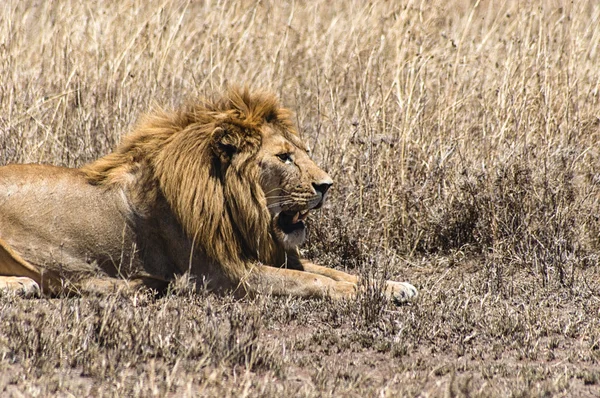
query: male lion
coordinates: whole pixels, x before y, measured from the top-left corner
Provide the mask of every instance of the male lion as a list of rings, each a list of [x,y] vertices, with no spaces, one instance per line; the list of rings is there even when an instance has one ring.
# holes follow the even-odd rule
[[[148,116],[112,153],[79,169],[40,165],[7,165],[0,169],[0,288],[30,293],[39,289],[48,294],[77,291],[109,291],[116,288],[145,286],[162,289],[177,275],[188,273],[199,283],[218,291],[231,290],[242,294],[265,293],[305,297],[349,298],[357,292],[357,276],[319,266],[299,258],[298,247],[305,239],[305,220],[310,210],[321,208],[333,180],[309,158],[308,150],[293,127],[289,111],[280,107],[275,97],[263,92],[251,93],[246,89],[231,89],[222,99],[189,106],[179,112],[163,112]],[[389,281],[384,289],[392,300],[402,300],[416,295],[416,290],[411,284]]]

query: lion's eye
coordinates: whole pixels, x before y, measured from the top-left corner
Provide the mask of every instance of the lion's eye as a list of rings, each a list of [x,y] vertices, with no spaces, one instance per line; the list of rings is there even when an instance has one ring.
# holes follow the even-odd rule
[[[293,161],[290,153],[282,153],[277,155],[276,155],[281,161],[287,164],[291,164]]]

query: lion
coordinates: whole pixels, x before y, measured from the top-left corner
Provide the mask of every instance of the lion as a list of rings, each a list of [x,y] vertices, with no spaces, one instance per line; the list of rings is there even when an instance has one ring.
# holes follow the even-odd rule
[[[311,160],[309,150],[293,126],[291,112],[281,106],[275,95],[262,91],[252,92],[247,88],[231,88],[219,98],[191,103],[177,111],[157,111],[146,116],[112,153],[78,169],[36,164],[0,166],[0,287],[5,290],[47,295],[89,291],[102,292],[144,287],[160,290],[182,274],[192,277],[197,287],[240,295],[264,294],[345,299],[355,296],[360,286],[358,276],[317,265],[300,257],[298,248],[306,239],[305,221],[311,211],[321,208],[332,185],[332,179]],[[417,295],[417,291],[410,283],[387,281],[384,290],[390,299],[401,302]]]

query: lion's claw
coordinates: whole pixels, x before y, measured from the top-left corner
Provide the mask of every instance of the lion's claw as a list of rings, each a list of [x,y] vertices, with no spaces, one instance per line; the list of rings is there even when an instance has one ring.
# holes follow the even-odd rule
[[[0,292],[5,293],[11,293],[16,294],[20,296],[28,298],[35,297],[39,297],[40,293],[40,288],[37,282],[29,278],[25,277],[0,277]]]
[[[418,293],[417,289],[411,284],[406,282],[402,282],[388,281],[387,286],[388,293],[390,297],[394,304],[401,304],[406,302],[417,297]]]

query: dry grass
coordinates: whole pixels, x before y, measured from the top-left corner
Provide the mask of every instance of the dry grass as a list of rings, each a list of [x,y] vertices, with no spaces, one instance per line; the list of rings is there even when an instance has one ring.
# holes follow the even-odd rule
[[[600,390],[600,284],[600,106],[600,5],[594,1],[349,1],[277,2],[273,1],[145,2],[9,1],[0,6],[0,163],[39,162],[77,166],[108,152],[142,113],[155,105],[176,106],[189,98],[218,91],[230,82],[272,89],[297,113],[297,125],[337,184],[327,208],[312,217],[306,255],[322,263],[361,274],[411,280],[422,292],[415,304],[395,308],[382,301],[376,291],[367,292],[355,302],[339,303],[262,298],[239,302],[179,289],[162,298],[147,295],[28,300],[0,297],[0,395],[197,396],[596,396]]]

